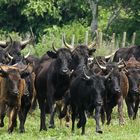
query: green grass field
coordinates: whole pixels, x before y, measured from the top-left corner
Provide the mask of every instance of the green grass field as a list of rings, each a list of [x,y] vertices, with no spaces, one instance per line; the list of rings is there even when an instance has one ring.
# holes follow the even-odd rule
[[[40,125],[39,118],[39,109],[35,110],[36,111],[32,113],[34,114],[29,114],[27,119],[25,127],[26,127],[26,131],[24,134],[20,134],[18,128],[18,127],[14,130],[12,134],[8,134],[7,132],[8,122],[7,116],[5,119],[5,124],[4,128],[0,128],[0,140],[62,140],[60,139],[65,140],[140,140],[140,112],[138,115],[137,119],[133,121],[128,119],[126,112],[125,113],[125,125],[123,126],[119,126],[118,121],[117,108],[115,108],[113,112],[112,117],[111,125],[109,126],[106,125],[102,126],[103,134],[97,134],[95,131],[95,123],[94,119],[91,118],[87,120],[86,129],[86,134],[83,136],[81,136],[81,129],[78,129],[76,128],[74,133],[71,132],[71,125],[70,128],[65,128],[64,121],[62,126],[60,126],[60,123],[57,117],[56,118],[56,125],[55,129],[49,129],[48,127],[48,131],[45,131],[39,132],[39,123]],[[48,121],[48,115],[47,117],[47,123]]]

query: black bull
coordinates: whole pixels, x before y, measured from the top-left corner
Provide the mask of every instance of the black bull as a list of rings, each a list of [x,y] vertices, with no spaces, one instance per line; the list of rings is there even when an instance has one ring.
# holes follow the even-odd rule
[[[54,59],[50,59],[47,61],[40,64],[40,65],[42,68],[38,73],[36,76],[35,84],[39,106],[41,112],[40,121],[40,130],[46,130],[45,117],[45,110],[46,106],[45,103],[47,102],[49,105],[50,113],[51,111],[50,127],[54,127],[54,117],[53,119],[54,112],[54,108],[55,100],[59,100],[63,97],[69,86],[70,76],[72,68],[72,54],[70,50],[65,48],[62,48],[57,51],[58,52],[53,52],[49,51],[48,54],[51,58],[56,58]]]
[[[119,62],[119,59],[123,58],[125,61],[128,61],[130,57],[134,56],[136,59],[136,60],[140,61],[140,46],[132,46],[134,47],[121,48],[118,50],[116,52],[113,59],[114,62]]]
[[[82,134],[86,133],[85,132],[85,128],[86,120],[85,111],[88,111],[93,112],[94,108],[95,110],[95,114],[96,128],[96,132],[101,133],[102,133],[102,131],[99,124],[100,114],[101,108],[103,104],[103,97],[105,93],[105,87],[104,83],[107,77],[93,74],[94,75],[88,76],[86,76],[82,75],[75,78],[72,82],[70,88],[70,94],[71,98],[70,99],[72,110],[72,131],[74,131],[74,126],[76,115],[77,113],[79,117],[79,123],[78,121],[77,127],[80,128],[82,127]]]

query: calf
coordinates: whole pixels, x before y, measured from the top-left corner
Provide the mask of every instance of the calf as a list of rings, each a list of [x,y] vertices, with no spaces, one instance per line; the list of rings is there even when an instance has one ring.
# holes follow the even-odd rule
[[[16,123],[17,113],[19,112],[21,105],[21,99],[25,92],[26,86],[25,80],[23,78],[28,74],[24,73],[24,70],[26,69],[19,70],[18,68],[10,66],[1,66],[0,69],[1,69],[0,72],[0,127],[3,127],[4,125],[4,124],[3,120],[6,112],[6,108],[8,108],[8,113],[9,121],[8,132],[11,133],[16,125]]]

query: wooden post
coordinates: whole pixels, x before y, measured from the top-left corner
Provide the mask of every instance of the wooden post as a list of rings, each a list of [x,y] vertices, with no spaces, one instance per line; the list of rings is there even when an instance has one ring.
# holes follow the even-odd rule
[[[85,45],[88,45],[88,31],[86,31],[85,36]]]
[[[62,41],[61,39],[62,43],[60,44],[62,44],[62,48],[65,47],[63,41],[63,36],[65,39],[65,33],[63,33],[62,36]]]
[[[122,47],[125,47],[126,39],[126,32],[123,33],[123,34]]]
[[[74,46],[75,37],[74,33],[72,36],[71,45]]]
[[[102,47],[102,41],[103,35],[101,31],[99,33],[99,48]]]
[[[98,48],[99,46],[99,31],[97,29],[95,32],[96,33],[95,40]]]
[[[132,43],[130,44],[134,45],[135,43],[136,36],[136,32],[134,32],[132,36]]]
[[[111,51],[112,53],[113,49],[115,49],[115,34],[114,32],[112,36],[111,47]]]

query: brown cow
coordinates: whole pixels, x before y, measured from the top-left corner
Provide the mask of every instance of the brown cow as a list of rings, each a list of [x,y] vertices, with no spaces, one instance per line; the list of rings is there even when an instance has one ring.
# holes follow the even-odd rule
[[[133,56],[127,61],[126,62],[126,74],[128,78],[129,82],[129,90],[127,98],[126,96],[126,101],[128,113],[129,118],[132,118],[132,116],[134,120],[135,119],[137,114],[138,108],[140,101],[140,62],[136,60],[134,56]]]
[[[126,66],[119,63],[111,62],[110,63],[106,63],[106,66],[103,66],[99,65],[101,69],[102,69],[105,74],[109,73],[112,68],[112,72],[106,81],[106,96],[104,100],[104,105],[105,111],[107,115],[107,123],[109,126],[111,119],[111,114],[113,110],[113,109],[117,104],[118,106],[119,122],[120,124],[124,124],[123,111],[123,99],[125,99],[128,93],[129,85],[128,79],[124,71],[121,70]],[[104,114],[102,111],[102,121],[104,124]]]
[[[8,110],[9,124],[8,128],[8,132],[11,133],[16,125],[16,122],[17,114],[20,109],[21,103],[21,99],[24,93],[25,93],[26,85],[25,81],[23,78],[28,74],[24,73],[24,71],[25,69],[20,70],[17,68],[12,66],[8,66],[4,65],[6,66],[0,66],[0,127],[3,127],[4,125],[3,119],[4,119],[6,112],[7,108]]]

